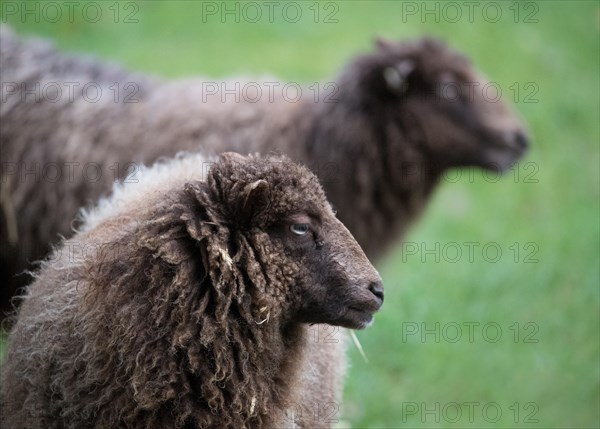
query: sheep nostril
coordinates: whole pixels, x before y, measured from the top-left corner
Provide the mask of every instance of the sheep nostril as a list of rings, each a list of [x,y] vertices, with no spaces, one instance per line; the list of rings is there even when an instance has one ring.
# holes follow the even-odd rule
[[[528,147],[529,143],[527,135],[523,132],[522,131],[518,131],[514,133],[514,141],[519,148],[521,149],[525,149]]]
[[[371,292],[378,298],[383,302],[384,298],[384,290],[383,285],[381,281],[376,281],[378,282],[371,282],[368,287]]]

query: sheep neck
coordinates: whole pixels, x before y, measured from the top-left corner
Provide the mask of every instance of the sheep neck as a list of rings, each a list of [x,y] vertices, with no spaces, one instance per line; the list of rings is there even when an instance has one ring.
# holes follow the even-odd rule
[[[296,146],[290,150],[299,161],[307,163],[319,177],[330,201],[338,211],[338,216],[353,234],[369,258],[379,258],[389,245],[403,236],[410,223],[419,216],[441,176],[441,171],[437,167],[420,136],[411,134],[411,125],[401,121],[394,121],[379,109],[362,106],[351,107],[342,101],[336,103],[322,104],[320,109],[298,108],[299,124],[305,127],[306,142],[301,153]],[[348,124],[340,128],[339,123]]]

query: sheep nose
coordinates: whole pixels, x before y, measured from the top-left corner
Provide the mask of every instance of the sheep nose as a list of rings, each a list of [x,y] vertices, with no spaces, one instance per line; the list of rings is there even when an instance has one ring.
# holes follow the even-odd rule
[[[529,141],[527,135],[522,131],[516,131],[513,136],[513,140],[518,148],[521,149],[526,149],[529,145]]]
[[[377,281],[375,282],[371,282],[369,285],[368,289],[383,303],[384,297],[384,290],[383,285],[381,281]]]

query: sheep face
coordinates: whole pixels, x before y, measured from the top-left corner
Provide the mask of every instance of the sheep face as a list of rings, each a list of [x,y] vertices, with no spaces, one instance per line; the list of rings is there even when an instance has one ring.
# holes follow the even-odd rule
[[[380,277],[350,233],[336,217],[323,192],[317,178],[306,168],[292,163],[285,158],[271,158],[263,159],[226,153],[213,169],[208,182],[223,208],[222,218],[234,221],[226,229],[236,232],[229,240],[229,250],[248,278],[255,279],[264,276],[264,286],[256,285],[262,291],[253,299],[264,317],[268,311],[282,309],[280,313],[270,314],[287,322],[312,323],[325,323],[357,329],[367,327],[372,321],[373,315],[383,304],[383,289]],[[262,318],[259,312],[256,319]]]
[[[298,300],[295,306],[297,321],[307,323],[326,323],[354,329],[361,329],[370,325],[374,314],[383,304],[383,287],[379,276],[349,232],[340,221],[336,219],[330,208],[317,214],[310,205],[307,211],[293,213],[269,228],[269,234],[272,238],[281,242],[285,256],[295,262],[299,268],[295,286]]]
[[[431,168],[442,170],[454,167],[475,166],[502,171],[510,167],[525,151],[528,145],[527,134],[521,122],[500,98],[497,88],[476,72],[467,58],[447,48],[442,42],[432,39],[424,39],[409,43],[396,43],[379,40],[377,53],[359,59],[355,65],[362,75],[359,79],[364,86],[363,91],[372,102],[372,108],[394,128],[410,133],[409,140],[424,147],[416,148],[427,157],[423,161]]]

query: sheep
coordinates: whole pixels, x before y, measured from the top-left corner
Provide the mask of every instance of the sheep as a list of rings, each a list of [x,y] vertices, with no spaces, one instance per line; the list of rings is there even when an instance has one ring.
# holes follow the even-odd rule
[[[426,38],[400,43],[378,39],[376,51],[354,57],[334,82],[320,86],[324,91],[315,101],[310,90],[298,102],[289,102],[279,90],[258,100],[232,97],[221,91],[208,91],[210,81],[201,77],[170,82],[135,74],[88,59],[60,54],[47,42],[21,40],[3,26],[0,53],[5,102],[0,111],[0,145],[9,171],[3,171],[2,206],[0,235],[5,243],[0,259],[3,281],[13,285],[4,291],[11,295],[21,280],[13,275],[29,267],[27,262],[42,258],[60,235],[68,235],[78,208],[108,192],[114,180],[122,180],[129,167],[183,151],[258,153],[280,152],[313,169],[338,213],[339,219],[348,227],[371,260],[378,261],[392,243],[401,240],[408,226],[419,216],[447,169],[472,166],[505,170],[525,153],[528,143],[527,134],[519,119],[502,101],[485,99],[485,81],[465,57],[435,39]],[[99,82],[107,96],[94,103],[87,102],[78,91],[72,102],[68,100],[34,102],[24,91],[37,82],[81,82]],[[27,171],[49,164],[64,166],[63,180],[33,180]],[[120,88],[135,88],[136,103],[114,102],[110,88],[116,82]],[[93,180],[85,180],[85,167],[92,162],[102,174],[91,172]],[[73,178],[67,174],[75,163],[78,168]]]
[[[319,389],[309,385],[311,366],[329,367],[331,357],[343,359],[341,344],[316,343],[309,338],[309,324],[322,323],[353,329],[366,328],[383,302],[382,279],[329,205],[317,178],[306,168],[284,158],[223,154],[204,176],[201,172],[207,158],[191,153],[140,171],[139,182],[117,186],[113,194],[86,213],[79,233],[64,241],[44,263],[29,288],[10,336],[7,357],[1,375],[0,400],[8,428],[189,428],[322,427],[325,423],[308,414],[292,414],[307,403],[308,394],[320,399],[337,398],[339,386],[322,381]]]

